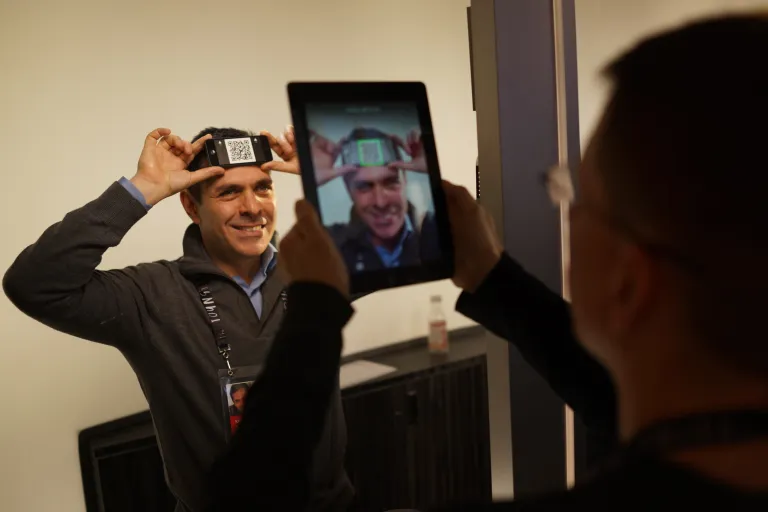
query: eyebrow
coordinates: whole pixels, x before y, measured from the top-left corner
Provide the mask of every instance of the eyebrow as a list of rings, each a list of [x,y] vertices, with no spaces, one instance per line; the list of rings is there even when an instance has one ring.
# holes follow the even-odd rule
[[[218,194],[226,190],[234,188],[237,189],[241,189],[243,188],[241,184],[229,183],[231,184],[223,184],[219,185],[214,188],[214,195]],[[258,180],[255,184],[256,187],[263,186],[270,186],[273,184],[273,180],[268,177]]]

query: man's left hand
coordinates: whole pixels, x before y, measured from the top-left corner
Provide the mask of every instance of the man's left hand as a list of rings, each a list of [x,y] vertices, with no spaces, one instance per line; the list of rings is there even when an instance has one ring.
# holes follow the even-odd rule
[[[267,131],[261,131],[260,133],[268,138],[273,152],[283,160],[274,160],[261,165],[262,170],[266,171],[270,171],[274,170],[291,174],[300,174],[300,168],[293,127],[289,125],[284,132],[277,137]]]
[[[297,201],[295,208],[297,220],[292,229],[282,238],[279,250],[278,265],[284,278],[289,282],[314,282],[328,285],[336,289],[345,297],[349,297],[349,274],[339,251],[333,242],[329,234],[322,224],[314,207],[304,199]]]
[[[389,164],[390,168],[402,170],[407,170],[419,172],[428,172],[423,144],[420,134],[413,130],[407,137],[406,142],[397,136],[390,136],[396,145],[402,149],[407,155],[411,157],[410,161],[403,161],[393,162]]]

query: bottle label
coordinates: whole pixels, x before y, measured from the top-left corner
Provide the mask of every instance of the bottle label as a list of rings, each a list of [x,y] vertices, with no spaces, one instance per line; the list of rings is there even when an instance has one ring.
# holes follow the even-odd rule
[[[428,347],[431,352],[447,352],[448,348],[448,341],[446,321],[442,320],[443,321],[435,321],[429,323]]]

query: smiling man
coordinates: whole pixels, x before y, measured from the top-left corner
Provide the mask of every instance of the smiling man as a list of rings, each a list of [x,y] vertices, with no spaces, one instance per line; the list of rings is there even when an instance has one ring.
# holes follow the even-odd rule
[[[277,209],[269,168],[298,173],[292,130],[277,139],[267,133],[273,150],[284,160],[271,165],[235,167],[227,170],[210,166],[202,150],[207,139],[249,136],[242,130],[208,128],[188,143],[166,129],[156,129],[146,137],[135,176],[113,183],[99,198],[73,211],[45,231],[38,241],[23,251],[4,276],[3,287],[10,300],[26,314],[59,331],[118,348],[132,366],[149,403],[169,485],[181,511],[202,511],[211,506],[206,476],[214,460],[223,452],[233,429],[227,399],[227,385],[256,379],[286,310],[285,284],[274,273],[277,255],[273,241]],[[159,202],[179,192],[183,207],[192,221],[183,238],[183,257],[173,261],[158,261],[116,270],[96,270],[105,251],[121,242],[126,233]],[[338,386],[325,421],[325,431],[315,453],[311,490],[311,510],[344,510],[354,494],[344,469],[345,427]]]
[[[409,155],[410,161],[383,161],[381,165],[357,166],[353,169],[348,166],[337,168],[336,174],[320,173],[343,177],[352,205],[349,223],[330,226],[330,232],[348,268],[358,271],[366,271],[417,265],[424,261],[439,259],[440,255],[436,221],[432,212],[419,213],[408,199],[406,171],[427,172],[422,142],[416,132],[409,134],[406,141],[372,128],[356,128],[342,141],[392,140],[397,148]],[[313,158],[317,164],[316,149],[318,136],[313,141]],[[341,152],[341,142],[334,147],[333,154]],[[319,146],[325,148],[330,143],[323,139]]]

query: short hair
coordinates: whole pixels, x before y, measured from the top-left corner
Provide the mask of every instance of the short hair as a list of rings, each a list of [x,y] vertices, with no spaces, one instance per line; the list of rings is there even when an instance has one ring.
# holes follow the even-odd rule
[[[192,138],[192,143],[209,134],[216,138],[223,138],[246,137],[254,136],[255,134],[248,131],[232,128],[225,128],[209,127],[204,129]],[[201,151],[196,156],[189,165],[187,169],[191,172],[201,169],[210,165],[209,161],[205,152]],[[198,183],[189,187],[188,191],[196,202],[201,203],[203,183]]]
[[[231,398],[234,400],[234,395],[237,391],[244,390],[248,392],[249,388],[248,384],[242,383],[236,383],[238,384],[234,384],[230,387],[230,391],[229,393]]]
[[[683,274],[689,318],[698,338],[742,369],[768,371],[768,344],[764,339],[764,316],[768,306],[768,210],[765,203],[768,192],[768,165],[764,147],[768,139],[768,67],[765,60],[768,53],[768,17],[763,13],[734,15],[700,20],[645,40],[609,65],[605,72],[613,85],[612,95],[596,137],[595,166],[611,213],[617,220],[658,245],[668,247],[691,265]]]

